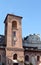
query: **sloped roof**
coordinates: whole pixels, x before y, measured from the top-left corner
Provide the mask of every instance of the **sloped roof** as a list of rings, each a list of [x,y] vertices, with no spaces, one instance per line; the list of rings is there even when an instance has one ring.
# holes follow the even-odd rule
[[[6,19],[5,17],[4,23],[5,23],[8,16],[12,16],[16,17],[23,18],[23,17],[12,14],[7,14]]]

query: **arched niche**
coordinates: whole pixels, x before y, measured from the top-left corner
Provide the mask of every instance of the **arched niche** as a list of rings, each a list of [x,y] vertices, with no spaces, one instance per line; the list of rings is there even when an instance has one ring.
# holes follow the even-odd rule
[[[25,55],[25,61],[29,61],[29,56],[27,55]]]
[[[18,59],[17,58],[17,54],[14,54],[13,57],[14,60]]]
[[[17,21],[12,21],[12,29],[17,29]]]

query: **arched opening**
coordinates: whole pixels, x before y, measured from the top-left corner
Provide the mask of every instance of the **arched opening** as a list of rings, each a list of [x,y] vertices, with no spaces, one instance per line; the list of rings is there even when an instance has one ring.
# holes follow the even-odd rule
[[[14,60],[17,60],[17,54],[14,54],[13,57]]]
[[[18,65],[17,56],[17,54],[14,54],[13,57],[13,65]]]
[[[17,23],[18,22],[14,21],[12,23],[12,29],[17,29]]]
[[[1,61],[1,54],[0,56],[0,63]]]
[[[27,54],[25,57],[25,61],[29,61],[29,56]]]
[[[37,61],[41,60],[40,59],[40,56],[37,56]]]

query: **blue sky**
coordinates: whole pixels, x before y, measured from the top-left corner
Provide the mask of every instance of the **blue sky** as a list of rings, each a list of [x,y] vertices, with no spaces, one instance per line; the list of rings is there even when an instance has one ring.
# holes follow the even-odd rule
[[[26,36],[30,34],[35,34],[33,33],[38,34],[40,34],[41,37],[41,0],[0,0],[0,34],[4,34],[4,30],[5,26],[4,28],[4,23],[3,23],[5,18],[8,13],[12,14],[10,13],[17,15],[19,15],[23,17],[22,22],[22,37]]]

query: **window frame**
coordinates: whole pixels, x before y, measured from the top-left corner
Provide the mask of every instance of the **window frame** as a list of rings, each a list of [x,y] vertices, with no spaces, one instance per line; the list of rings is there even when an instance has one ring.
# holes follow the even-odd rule
[[[40,60],[40,56],[38,54],[37,59],[38,62]]]
[[[17,60],[17,54],[14,54],[13,56],[13,60]]]
[[[17,29],[17,21],[12,21],[12,30],[15,29]]]
[[[25,61],[29,61],[29,55],[25,55]]]

